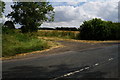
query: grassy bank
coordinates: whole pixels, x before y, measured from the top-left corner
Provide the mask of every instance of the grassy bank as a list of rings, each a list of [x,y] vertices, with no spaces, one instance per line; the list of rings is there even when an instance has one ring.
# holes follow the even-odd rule
[[[43,37],[55,37],[67,39],[76,39],[76,38],[78,35],[79,31],[66,31],[52,30],[39,30],[37,33],[38,36]]]
[[[19,31],[12,31],[14,30],[8,31],[10,30],[6,31],[8,30],[3,30],[2,41],[2,57],[13,56],[17,54],[28,52],[37,51],[37,50],[41,50],[45,49],[50,48],[50,47],[55,45],[55,43],[52,43],[42,39],[38,39],[35,35],[31,33],[27,34],[23,34],[18,32]]]

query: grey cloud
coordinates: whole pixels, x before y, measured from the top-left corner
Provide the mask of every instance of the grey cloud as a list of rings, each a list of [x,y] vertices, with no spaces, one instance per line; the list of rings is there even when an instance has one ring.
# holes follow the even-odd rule
[[[118,3],[116,2],[86,2],[88,3],[84,3],[83,5],[75,7],[71,6],[59,6],[55,7],[55,22],[51,23],[53,24],[49,23],[44,23],[43,26],[46,26],[45,24],[47,24],[47,26],[59,26],[61,25],[64,26],[68,25],[66,26],[79,26],[83,21],[92,19],[93,18],[100,18],[104,20],[116,22],[118,21],[118,11],[117,6],[118,8]]]

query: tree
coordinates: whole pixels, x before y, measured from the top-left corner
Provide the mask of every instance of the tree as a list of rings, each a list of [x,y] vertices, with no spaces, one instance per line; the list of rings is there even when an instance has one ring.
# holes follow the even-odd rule
[[[2,12],[4,12],[5,7],[5,3],[4,2],[0,0],[0,17],[2,17]]]
[[[103,21],[100,19],[94,18],[96,19],[88,20],[90,21],[85,21],[80,27],[80,39],[93,40],[109,40],[113,39],[111,40],[115,39],[119,39],[118,33],[119,31],[117,30],[120,30],[120,28],[116,25],[114,24],[110,21]]]
[[[16,23],[17,23],[23,26],[22,27],[22,29],[21,27],[22,32],[33,32],[38,30],[38,28],[43,22],[48,21],[53,21],[54,19],[54,10],[53,12],[54,8],[48,3],[50,2],[14,2],[14,4],[15,5],[11,6],[14,11],[12,11],[9,15],[8,13],[8,17],[10,17],[16,25]],[[23,29],[28,29],[26,30]]]
[[[111,30],[112,31],[110,32],[115,34],[111,34],[111,38],[114,39],[120,40],[120,23],[113,23],[113,25],[111,26],[113,26]]]

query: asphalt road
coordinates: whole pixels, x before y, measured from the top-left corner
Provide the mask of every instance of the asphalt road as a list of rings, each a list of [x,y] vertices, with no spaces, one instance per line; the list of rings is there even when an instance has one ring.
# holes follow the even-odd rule
[[[67,50],[63,51],[59,49],[59,52],[55,51],[56,54],[42,55],[44,56],[38,55],[33,57],[21,59],[16,60],[18,59],[13,60],[3,61],[3,66],[2,64],[3,69],[2,76],[3,74],[3,79],[8,78],[47,78],[52,80],[56,80],[62,78],[117,78],[119,77],[118,72],[118,44],[114,44],[107,46],[96,47],[90,48],[92,44],[88,45],[86,44],[82,44],[89,46],[89,48],[83,49],[79,49],[79,47],[68,50],[68,47]],[[75,45],[79,45],[76,43],[75,44],[73,47],[75,47]],[[94,44],[95,46],[98,44]],[[83,43],[78,43],[81,44]],[[66,45],[68,46],[67,43]],[[60,54],[57,54],[58,53]]]

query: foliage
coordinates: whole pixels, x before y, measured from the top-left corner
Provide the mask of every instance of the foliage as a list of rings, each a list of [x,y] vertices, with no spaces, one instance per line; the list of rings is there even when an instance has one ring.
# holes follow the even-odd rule
[[[80,30],[75,27],[58,27],[54,28],[44,27],[40,27],[39,30],[58,30],[71,31],[78,31]]]
[[[9,27],[3,27],[2,25],[2,33],[5,34],[14,34],[16,32],[12,29],[7,28]]]
[[[2,12],[4,12],[5,7],[5,3],[4,2],[0,0],[0,17],[2,17]]]
[[[115,39],[116,39],[120,40],[120,23],[113,23],[114,28],[113,26],[111,32],[112,33],[114,33],[110,35]]]
[[[7,21],[3,24],[8,28],[11,29],[15,29],[14,23],[11,21]]]
[[[13,30],[12,33],[10,29],[4,27],[5,32],[3,32],[2,37],[2,56],[5,57],[9,56],[13,56],[17,54],[28,52],[39,50],[41,50],[49,48],[51,45],[46,42],[45,40],[39,39],[32,33],[28,33],[30,34],[26,33],[26,34],[20,33],[16,30]]]
[[[37,29],[41,30],[55,30],[55,28],[43,27],[41,27]]]
[[[100,19],[94,18],[96,19],[88,20],[90,21],[85,21],[80,27],[80,34],[79,38],[81,39],[90,40],[109,40],[120,39],[118,37],[120,36],[117,35],[119,31],[118,30],[120,30],[119,27],[120,29],[120,26],[118,26],[110,21],[103,21]]]
[[[13,10],[9,15],[8,13],[8,17],[12,18],[12,19],[14,23],[17,23],[23,26],[22,27],[21,29],[23,33],[26,32],[32,32],[37,31],[39,25],[40,26],[43,22],[48,21],[53,21],[54,17],[54,13],[53,9],[55,9],[47,2],[14,2],[14,5],[11,6]]]
[[[72,31],[77,31],[79,30],[75,27],[58,27],[54,29],[59,30]]]

